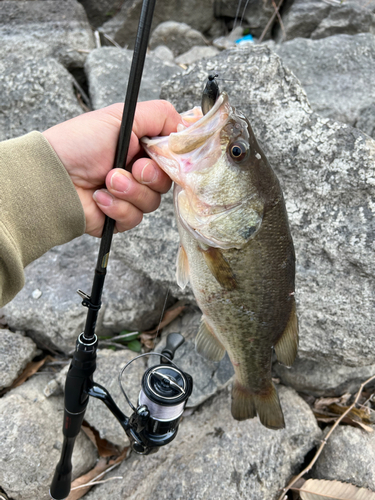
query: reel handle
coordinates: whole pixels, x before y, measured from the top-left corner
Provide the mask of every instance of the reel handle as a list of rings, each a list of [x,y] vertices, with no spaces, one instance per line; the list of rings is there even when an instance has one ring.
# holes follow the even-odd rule
[[[176,350],[185,342],[185,338],[179,333],[170,333],[167,338],[166,345],[162,352],[163,355],[169,358],[169,360],[173,360]],[[161,363],[164,364],[168,364],[168,360],[165,357],[161,356]]]

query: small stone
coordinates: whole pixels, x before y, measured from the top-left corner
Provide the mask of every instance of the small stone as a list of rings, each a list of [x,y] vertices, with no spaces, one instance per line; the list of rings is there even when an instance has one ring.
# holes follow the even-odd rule
[[[180,64],[189,65],[201,59],[206,58],[212,57],[219,53],[219,51],[216,47],[210,46],[193,46],[190,50],[179,56],[175,59],[175,64]]]
[[[42,291],[38,289],[35,289],[32,293],[31,295],[33,299],[39,299],[42,295]]]
[[[59,389],[60,391],[60,387],[58,383],[55,379],[53,379],[49,381],[43,391],[43,393],[47,398],[51,396],[57,392]]]
[[[150,40],[150,45],[151,49],[161,44],[168,46],[172,51],[175,57],[186,52],[193,46],[197,46],[204,45],[206,41],[202,34],[185,23],[181,23],[173,21],[167,21],[158,25],[151,35]]]
[[[152,54],[160,59],[165,61],[172,62],[174,61],[174,57],[173,53],[167,46],[163,45],[158,45],[152,52]]]

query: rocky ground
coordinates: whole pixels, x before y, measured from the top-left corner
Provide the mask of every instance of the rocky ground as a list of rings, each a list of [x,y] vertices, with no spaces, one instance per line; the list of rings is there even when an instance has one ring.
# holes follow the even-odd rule
[[[286,430],[269,432],[256,421],[235,422],[230,415],[230,387],[233,371],[227,356],[219,363],[208,362],[194,354],[194,338],[201,318],[190,289],[179,290],[174,278],[178,236],[170,193],[164,196],[160,210],[145,217],[141,225],[128,233],[115,236],[97,329],[101,341],[95,380],[107,387],[124,412],[130,413],[117,383],[118,372],[136,353],[109,339],[123,330],[142,332],[156,327],[165,306],[176,310],[175,318],[163,331],[157,349],[161,349],[169,332],[178,331],[187,339],[176,355],[176,363],[194,376],[194,390],[175,442],[148,458],[130,454],[107,477],[112,479],[89,490],[75,490],[75,499],[86,493],[86,499],[234,499],[275,500],[292,476],[306,466],[343,407],[348,407],[362,382],[375,374],[375,290],[374,286],[375,194],[375,0],[284,0],[277,15],[271,0],[234,1],[202,0],[183,2],[158,0],[139,99],[168,99],[181,112],[199,104],[208,73],[218,72],[220,88],[228,93],[231,102],[249,118],[257,138],[282,184],[297,255],[297,298],[300,327],[300,346],[297,360],[291,370],[274,363],[274,373],[286,419]],[[48,498],[48,488],[60,454],[64,380],[75,341],[87,314],[74,290],[90,288],[99,243],[95,239],[85,236],[50,251],[26,268],[26,286],[0,313],[0,500],[42,500]],[[77,115],[124,99],[142,0],[2,0],[0,11],[0,140],[12,138],[34,130],[42,130]],[[333,432],[309,477],[345,481],[375,491],[375,420],[369,387],[356,415],[352,414]],[[87,424],[103,438],[115,456],[130,444],[118,423],[98,401],[90,401],[86,416]],[[90,431],[79,436],[73,458],[75,479],[91,470],[103,454],[103,445],[89,439]],[[140,361],[126,380],[135,401],[144,363]],[[141,336],[147,347],[153,342],[150,334]],[[235,43],[249,33],[254,41]]]

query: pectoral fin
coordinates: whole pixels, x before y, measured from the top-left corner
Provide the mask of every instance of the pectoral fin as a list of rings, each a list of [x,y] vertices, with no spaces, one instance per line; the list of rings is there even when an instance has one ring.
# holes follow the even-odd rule
[[[296,312],[296,305],[293,297],[293,306],[289,318],[287,325],[281,337],[275,345],[274,347],[275,351],[278,361],[289,367],[292,366],[296,356],[298,347],[298,320]]]
[[[203,316],[201,322],[195,341],[196,352],[204,357],[209,360],[214,361],[220,361],[224,357],[225,351],[224,347],[220,342],[209,329],[206,324]]]
[[[237,286],[234,274],[229,264],[226,260],[222,253],[221,249],[212,247],[208,247],[207,249],[200,249],[204,257],[206,263],[208,267],[212,274],[220,284],[224,288],[228,290],[234,290]]]
[[[184,289],[189,281],[189,266],[186,252],[182,245],[180,245],[178,252],[176,266],[176,280],[181,289]]]

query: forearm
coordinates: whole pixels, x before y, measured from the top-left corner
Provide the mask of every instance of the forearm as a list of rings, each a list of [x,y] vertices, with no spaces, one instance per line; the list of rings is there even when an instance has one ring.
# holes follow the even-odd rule
[[[0,197],[0,306],[10,301],[22,287],[24,283],[23,268],[54,246],[65,243],[82,234],[85,230],[85,218],[82,206],[73,184],[62,163],[46,139],[39,132],[33,132],[23,137],[0,143],[0,170],[1,174]]]

